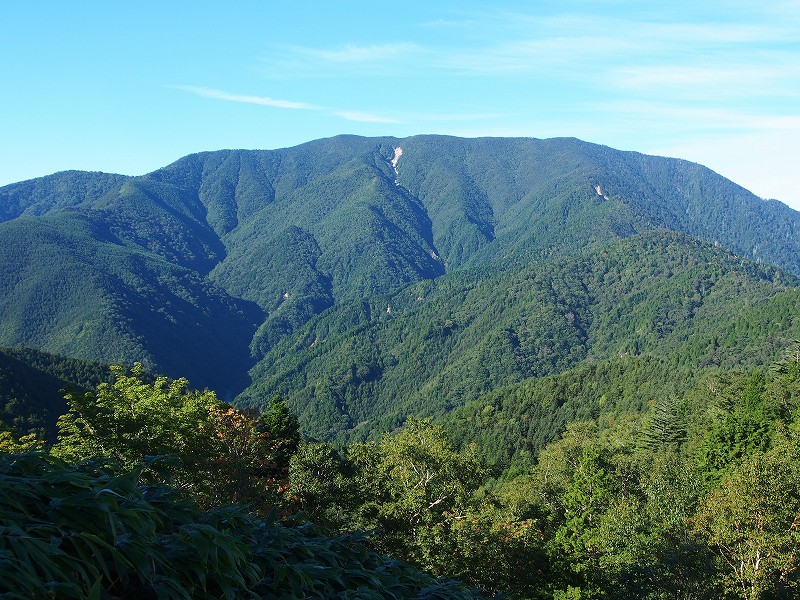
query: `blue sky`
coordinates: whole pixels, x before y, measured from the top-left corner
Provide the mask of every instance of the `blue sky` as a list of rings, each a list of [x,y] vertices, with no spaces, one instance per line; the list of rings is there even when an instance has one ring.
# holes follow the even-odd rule
[[[615,0],[545,2],[355,1],[141,1],[133,3],[28,0],[2,3],[3,34],[0,38],[0,185],[68,169],[97,170],[139,175],[193,152],[226,148],[279,148],[341,133],[405,136],[429,132],[465,136],[572,136],[622,149],[689,159],[706,165],[758,194],[800,208],[800,1],[658,2]]]

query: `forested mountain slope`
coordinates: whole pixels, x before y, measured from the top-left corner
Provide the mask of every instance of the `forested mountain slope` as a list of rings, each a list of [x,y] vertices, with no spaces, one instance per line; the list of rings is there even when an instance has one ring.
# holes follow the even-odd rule
[[[235,388],[241,389],[249,359],[248,344],[261,313],[254,304],[233,298],[195,271],[121,242],[102,222],[78,211],[61,211],[40,219],[22,218],[0,225],[0,344],[33,347],[68,356],[98,361],[131,363],[139,360],[151,367],[172,373],[182,371],[197,378],[199,386],[212,386],[230,398]]]
[[[108,362],[142,360],[152,371],[182,376],[231,398],[252,383],[242,401],[261,405],[272,391],[281,390],[305,413],[316,435],[356,426],[380,412],[388,425],[410,410],[440,411],[499,385],[558,372],[585,361],[621,353],[668,352],[714,364],[732,364],[748,357],[715,329],[764,315],[765,302],[791,303],[793,280],[786,274],[742,261],[739,255],[800,275],[800,214],[779,203],[764,201],[705,168],[688,162],[619,151],[573,139],[466,139],[423,135],[404,139],[341,136],[274,151],[219,151],[191,155],[143,177],[68,172],[0,188],[0,344],[28,346],[77,357]],[[771,348],[770,328],[787,337],[785,318],[778,309],[751,331],[730,333],[738,341],[757,338]],[[669,232],[684,233],[731,250],[736,256]],[[750,317],[740,299],[758,308]]]
[[[0,188],[0,223],[24,215],[36,216],[45,214],[59,209],[78,205],[85,201],[92,201],[122,184],[127,178],[126,176],[94,172],[67,171],[48,176],[13,184]]]
[[[55,437],[57,418],[68,410],[63,390],[72,389],[91,388],[110,377],[107,365],[54,355],[31,349],[0,348],[0,431],[5,424],[21,433],[32,431],[43,432],[45,438],[52,441]]]
[[[326,437],[348,430],[356,438],[368,431],[392,429],[408,415],[438,415],[498,386],[558,373],[582,363],[617,357],[655,354],[669,360],[669,373],[679,381],[698,369],[765,362],[780,352],[800,326],[800,291],[793,287],[794,278],[680,234],[657,230],[591,249],[578,256],[535,263],[493,275],[485,270],[459,271],[430,282],[421,282],[387,298],[341,305],[312,320],[298,335],[285,339],[253,369],[254,383],[239,399],[255,405],[276,392],[292,397],[310,433]]]

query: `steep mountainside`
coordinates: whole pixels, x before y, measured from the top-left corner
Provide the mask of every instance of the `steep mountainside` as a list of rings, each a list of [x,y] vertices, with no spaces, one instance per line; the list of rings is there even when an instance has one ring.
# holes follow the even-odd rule
[[[425,204],[431,216],[435,246],[446,264],[453,267],[468,261],[474,264],[492,258],[506,261],[521,250],[542,255],[575,251],[580,244],[655,228],[671,229],[724,245],[740,254],[800,273],[800,259],[797,254],[800,215],[779,202],[764,202],[742,188],[699,165],[685,161],[619,151],[573,139],[538,140],[493,138],[465,139],[434,136],[424,136],[391,142],[404,150],[398,162],[398,183]]]
[[[0,188],[0,345],[23,345],[86,359],[146,363],[148,368],[213,388],[229,399],[252,383],[242,401],[259,405],[276,389],[288,394],[320,434],[374,419],[378,411],[391,424],[413,407],[436,412],[503,383],[556,372],[613,352],[685,351],[712,364],[744,360],[744,352],[729,359],[708,350],[709,340],[696,341],[697,330],[710,331],[741,296],[754,305],[788,292],[792,279],[668,231],[691,236],[800,276],[800,214],[777,202],[766,202],[705,168],[689,162],[618,151],[573,139],[464,139],[429,135],[403,139],[342,136],[275,151],[219,151],[191,155],[143,177],[68,172]],[[354,357],[350,380],[340,372],[346,357]]]
[[[791,332],[800,331],[800,296],[792,278],[679,234],[657,230],[588,250],[580,256],[533,263],[517,270],[493,274],[485,270],[459,271],[430,282],[421,282],[391,296],[369,302],[345,303],[315,318],[296,335],[284,340],[253,369],[254,383],[239,400],[256,406],[276,392],[292,397],[310,433],[325,437],[344,431],[357,438],[368,431],[392,429],[409,414],[438,415],[496,387],[558,373],[580,364],[619,356],[655,354],[669,358],[676,377],[687,377],[678,367],[729,367],[766,361],[789,343]]]
[[[29,349],[0,348],[0,430],[4,424],[22,433],[32,430],[42,430],[48,440],[54,440],[56,435],[56,419],[67,411],[67,406],[62,390],[92,388],[109,377],[109,371],[106,365],[59,356]]]
[[[232,297],[197,272],[120,241],[101,220],[78,211],[61,211],[40,219],[22,218],[0,225],[0,339],[5,345],[33,347],[72,357],[109,362],[142,362],[152,369],[188,376],[199,385],[212,387],[230,399],[246,382],[246,370],[250,361],[248,345],[262,312],[255,305]]]

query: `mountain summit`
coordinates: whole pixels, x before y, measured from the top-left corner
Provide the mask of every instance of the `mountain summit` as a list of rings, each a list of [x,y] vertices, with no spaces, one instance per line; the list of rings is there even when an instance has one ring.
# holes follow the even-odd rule
[[[506,336],[510,345],[495,344],[497,366],[470,379],[469,393],[520,378],[554,372],[620,344],[601,345],[594,305],[631,319],[612,298],[599,299],[609,283],[597,279],[598,272],[623,279],[652,269],[654,278],[637,282],[641,303],[656,298],[683,276],[705,303],[715,285],[738,285],[762,300],[784,292],[800,272],[800,214],[776,201],[765,201],[702,166],[685,161],[624,152],[574,139],[461,138],[432,136],[370,138],[341,136],[274,151],[228,150],[193,154],[141,178],[69,171],[0,188],[0,345],[31,347],[91,360],[143,362],[156,371],[187,376],[194,385],[211,387],[230,400],[248,388],[241,401],[260,406],[266,393],[299,391],[296,406],[325,404],[318,433],[372,419],[371,403],[401,414],[384,382],[401,373],[391,361],[426,350],[430,365],[456,351],[476,368],[487,360],[479,343]],[[508,285],[526,291],[525,302],[548,307],[532,321],[520,315],[519,295],[508,296]],[[427,374],[409,395],[422,403],[423,391],[444,387],[443,372]],[[619,299],[633,312],[641,305],[620,286]],[[619,333],[619,343],[636,352],[635,332]],[[439,396],[445,407],[462,402],[453,390]],[[523,348],[535,333],[550,350]],[[412,338],[427,326],[433,327],[428,345]],[[573,280],[543,287],[550,272]],[[361,342],[359,348],[337,345],[343,336]],[[331,349],[361,357],[352,361],[330,355]],[[691,325],[672,325],[665,338],[677,329],[689,336]],[[482,324],[466,336],[465,322]],[[720,295],[719,302],[733,302],[734,292]],[[440,311],[425,303],[433,297]],[[496,304],[503,293],[509,305]],[[549,318],[553,331],[542,329]]]

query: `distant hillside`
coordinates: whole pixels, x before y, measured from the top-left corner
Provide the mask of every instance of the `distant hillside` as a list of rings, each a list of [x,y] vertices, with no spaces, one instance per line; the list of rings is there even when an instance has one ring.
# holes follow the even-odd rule
[[[67,411],[63,390],[70,389],[89,389],[108,379],[109,373],[107,365],[74,359],[29,349],[0,348],[0,422],[22,433],[34,430],[43,430],[46,438],[51,441],[55,439],[57,418]]]
[[[90,202],[121,185],[128,178],[120,175],[74,171],[67,171],[44,177],[13,184],[0,188],[0,222],[10,220],[24,215],[31,216],[39,216],[56,210],[79,205],[86,201]]]
[[[341,136],[274,151],[222,151],[194,154],[143,177],[67,172],[0,188],[0,345],[25,346],[103,363],[143,361],[150,370],[183,377],[230,400],[247,388],[240,401],[262,406],[266,396],[280,389],[306,416],[311,431],[323,436],[367,421],[366,428],[394,424],[408,410],[438,413],[499,385],[558,372],[615,353],[669,353],[716,365],[753,360],[745,349],[760,343],[759,356],[769,354],[797,326],[778,313],[765,313],[770,302],[792,304],[793,275],[800,275],[800,214],[782,204],[763,200],[698,164],[616,150],[572,139],[412,137],[403,139]],[[743,318],[755,328],[731,333],[731,347],[716,330],[733,327]]]
[[[581,256],[532,263],[520,269],[494,274],[481,270],[454,272],[432,282],[421,282],[387,298],[341,305],[322,314],[266,355],[253,371],[254,382],[239,401],[258,406],[263,398],[279,392],[293,398],[310,434],[326,437],[348,430],[356,438],[372,430],[392,429],[410,414],[439,415],[497,387],[558,373],[583,363],[623,356],[656,355],[666,358],[676,379],[698,369],[763,363],[778,355],[800,328],[800,290],[794,288],[794,278],[679,234],[658,230],[587,250]]]
[[[231,397],[245,382],[249,357],[248,344],[262,312],[254,304],[233,298],[197,272],[168,261],[157,255],[120,242],[100,219],[92,219],[92,215],[70,210],[35,219],[25,217],[0,225],[0,344],[39,348],[50,352],[90,360],[129,364],[138,360],[153,370],[190,377],[201,386],[210,386]]]

